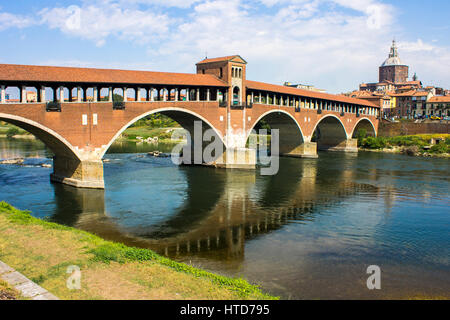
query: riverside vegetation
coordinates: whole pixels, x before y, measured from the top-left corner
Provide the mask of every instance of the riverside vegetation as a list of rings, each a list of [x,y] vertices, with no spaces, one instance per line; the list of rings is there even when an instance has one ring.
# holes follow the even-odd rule
[[[385,152],[404,153],[412,156],[416,155],[425,156],[433,156],[448,157],[450,153],[450,134],[424,134],[404,136],[384,137],[376,137],[368,136],[366,130],[359,130],[357,133],[358,147],[365,150],[372,150]],[[432,141],[436,141],[433,145]]]
[[[90,233],[32,217],[28,212],[19,210],[4,202],[0,202],[0,259],[61,299],[89,300],[94,299],[160,299],[164,300],[183,299],[221,299],[225,300],[244,299],[256,299],[261,300],[278,299],[262,292],[259,287],[249,284],[246,280],[231,278],[211,273],[185,264],[179,263],[159,255],[148,249],[135,248],[104,240]],[[67,288],[66,282],[69,276],[67,270],[69,266],[77,266],[82,270],[81,290],[71,290]],[[17,297],[17,293],[0,281],[0,293],[11,298]]]

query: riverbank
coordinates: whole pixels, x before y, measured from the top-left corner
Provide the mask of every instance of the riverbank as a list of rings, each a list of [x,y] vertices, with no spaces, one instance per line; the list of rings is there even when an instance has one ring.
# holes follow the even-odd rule
[[[358,137],[358,143],[359,149],[363,151],[378,152],[400,154],[406,154],[412,156],[432,157],[443,158],[450,158],[450,134],[420,134],[418,135],[386,137]]]
[[[62,299],[76,300],[143,299],[175,300],[182,299],[221,299],[225,300],[238,299],[271,299],[275,298],[261,292],[259,288],[242,279],[234,279],[207,272],[184,264],[178,263],[156,254],[152,250],[128,247],[124,245],[107,241],[87,232],[34,218],[27,212],[18,210],[4,202],[0,202],[0,259],[36,283]],[[71,265],[81,268],[81,290],[68,290],[66,283],[69,276],[66,272]],[[0,292],[10,292],[9,288],[0,284]]]

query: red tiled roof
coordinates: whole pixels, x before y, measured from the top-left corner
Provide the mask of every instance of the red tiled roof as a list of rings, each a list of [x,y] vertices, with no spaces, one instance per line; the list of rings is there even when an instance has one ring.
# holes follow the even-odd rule
[[[435,96],[431,98],[426,102],[432,103],[436,103],[445,102],[450,103],[450,96]]]
[[[422,91],[418,91],[414,93],[413,96],[428,96],[429,92]]]
[[[214,62],[229,61],[237,57],[244,61],[246,63],[244,59],[238,55],[231,55],[233,56],[228,56],[215,58],[205,59],[197,63],[197,65],[200,64],[210,63]]]
[[[392,94],[392,96],[413,96],[415,92],[414,90],[411,90],[406,92],[400,93]]]
[[[0,81],[44,82],[53,83],[93,83],[135,85],[145,84],[164,85],[181,85],[226,87],[229,85],[212,75],[175,73],[144,71],[138,71],[111,69],[78,68],[68,67],[34,66],[20,65],[0,64]]]
[[[279,93],[295,95],[304,97],[320,99],[345,103],[361,105],[373,107],[380,107],[376,105],[365,100],[350,98],[346,96],[341,95],[337,95],[322,93],[306,90],[290,87],[270,84],[259,82],[247,80],[246,83],[247,88],[249,89],[273,92],[275,93]]]

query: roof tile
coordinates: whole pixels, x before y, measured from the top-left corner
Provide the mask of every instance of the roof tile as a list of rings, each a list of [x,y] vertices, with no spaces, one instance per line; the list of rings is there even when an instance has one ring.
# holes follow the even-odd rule
[[[144,84],[149,85],[183,85],[228,87],[227,83],[210,74],[191,74],[162,72],[109,69],[80,68],[68,67],[34,66],[4,64],[0,64],[0,81],[44,82],[51,83],[94,83],[132,85],[140,85]]]

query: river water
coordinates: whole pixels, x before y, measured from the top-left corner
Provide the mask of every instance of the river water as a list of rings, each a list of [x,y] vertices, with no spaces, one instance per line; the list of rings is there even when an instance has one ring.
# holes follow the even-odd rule
[[[169,158],[149,157],[146,152],[155,150],[168,151],[168,146],[137,145],[133,143],[115,143],[105,158],[105,190],[83,190],[49,182],[52,169],[39,166],[43,163],[51,164],[51,154],[40,141],[0,139],[0,159],[26,157],[25,166],[0,165],[0,198],[21,209],[31,210],[33,215],[92,232],[104,238],[139,247],[150,248],[175,260],[218,273],[243,278],[260,285],[266,291],[286,299],[399,299],[419,297],[433,297],[450,298],[450,182],[449,159],[414,158],[401,155],[373,153],[346,154],[342,153],[321,153],[318,159],[281,159],[279,173],[275,176],[261,176],[259,171],[231,171],[199,167],[174,166]],[[381,290],[368,290],[366,283],[368,276],[366,268],[375,264],[381,268]]]

